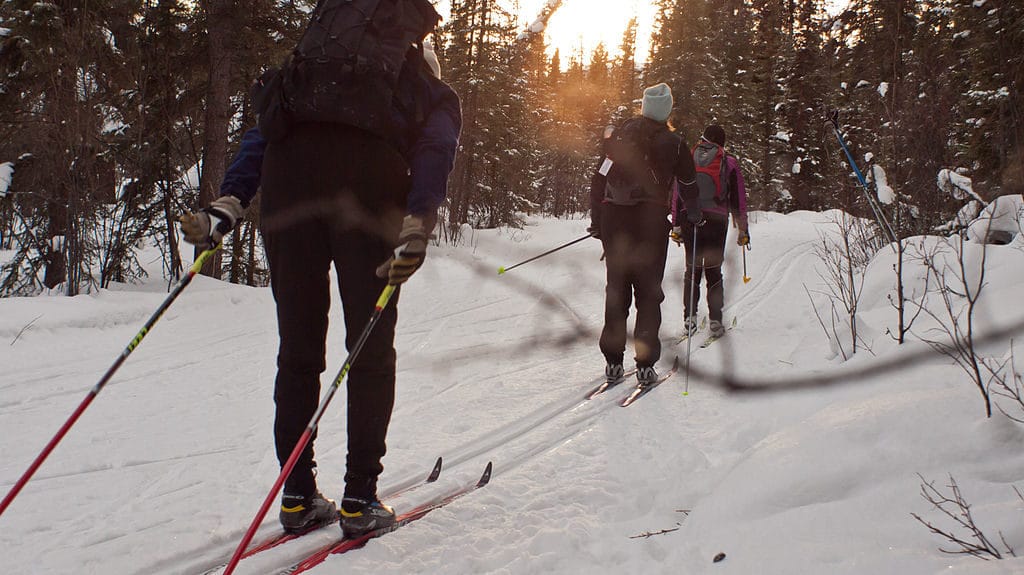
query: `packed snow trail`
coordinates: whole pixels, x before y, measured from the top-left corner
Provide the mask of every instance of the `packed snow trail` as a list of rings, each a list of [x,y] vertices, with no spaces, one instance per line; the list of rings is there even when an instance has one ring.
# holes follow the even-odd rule
[[[693,377],[684,398],[682,372],[628,409],[614,407],[614,396],[576,407],[604,367],[596,342],[603,315],[604,273],[599,242],[582,242],[499,277],[493,271],[583,235],[586,221],[539,219],[522,230],[481,230],[460,247],[430,246],[426,264],[402,290],[398,330],[398,386],[381,491],[422,479],[425,457],[446,456],[442,480],[395,503],[400,513],[473,476],[492,458],[498,481],[353,553],[331,557],[308,573],[358,572],[447,573],[794,573],[793,556],[805,573],[863,574],[1007,573],[1024,570],[1020,558],[991,563],[941,554],[938,540],[908,515],[933,512],[919,496],[920,476],[940,482],[954,474],[985,526],[1022,548],[1017,487],[1024,486],[1024,432],[1004,417],[983,418],[977,392],[949,362],[935,359],[853,385],[794,393],[730,395]],[[279,469],[272,445],[276,328],[270,290],[229,285],[198,277],[0,519],[0,572],[168,575],[211,564],[238,536]],[[0,485],[9,487],[102,371],[167,293],[156,272],[151,282],[77,297],[7,298],[0,305]],[[779,380],[832,370],[839,364],[814,315],[804,286],[821,291],[813,248],[833,226],[830,214],[800,212],[789,215],[753,213],[745,285],[739,252],[730,235],[725,266],[726,325],[738,316],[738,326],[710,348],[693,350],[693,365],[747,377]],[[885,333],[894,315],[885,297],[891,283],[891,262],[886,255],[869,269],[861,317],[873,350],[847,362],[851,367],[902,352]],[[988,293],[978,324],[1024,316],[1016,302],[1024,276],[1021,245],[992,246]],[[338,401],[322,421],[317,442],[318,480],[326,496],[338,498],[343,488],[345,402]],[[662,339],[681,334],[683,249],[670,246]],[[333,307],[327,373],[336,371],[345,354],[339,306]],[[316,546],[337,534],[324,532],[281,547]],[[636,540],[630,536],[679,526],[678,531]],[[257,536],[280,529],[271,517]],[[680,350],[664,349],[663,363]]]

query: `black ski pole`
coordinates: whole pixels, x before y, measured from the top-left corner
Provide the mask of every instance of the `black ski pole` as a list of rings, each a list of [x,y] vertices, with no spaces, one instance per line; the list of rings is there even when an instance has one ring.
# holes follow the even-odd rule
[[[689,300],[688,304],[689,310],[694,314],[690,317],[696,318],[696,310],[694,304],[695,292],[699,279],[696,274],[697,238],[697,232],[698,226],[694,223],[693,248],[691,274],[691,283],[689,291]],[[684,326],[688,333],[687,340],[686,365],[685,387],[683,395],[688,395],[689,373],[692,338],[693,333],[690,332],[690,327],[684,323]]]
[[[219,245],[201,253],[186,275],[142,327],[99,381],[91,390],[15,484],[0,504],[0,516],[6,510],[14,499],[40,466],[63,438],[127,358],[131,354],[170,306],[199,272],[205,263],[221,246]]]
[[[500,267],[498,271],[499,276],[517,267],[533,261],[570,246],[590,238],[593,237],[589,234],[582,237],[557,247],[541,254],[528,259],[506,268],[507,267]]]

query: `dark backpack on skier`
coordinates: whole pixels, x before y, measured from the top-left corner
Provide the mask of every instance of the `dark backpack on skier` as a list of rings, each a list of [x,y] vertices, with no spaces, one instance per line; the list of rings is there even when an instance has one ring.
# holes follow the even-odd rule
[[[666,125],[643,118],[632,118],[614,130],[605,142],[606,163],[610,161],[611,165],[606,174],[605,193],[605,201],[618,205],[636,205],[643,201],[655,201],[660,198],[659,189],[665,187],[660,184],[656,168],[653,164],[653,145],[655,137],[661,132],[669,130]]]
[[[696,181],[701,210],[726,205],[728,198],[728,177],[727,172],[728,166],[724,148],[714,143],[704,140],[693,148],[693,156],[696,172]]]
[[[357,127],[392,141],[400,139],[393,116],[396,103],[396,88],[399,76],[412,47],[416,66],[425,67],[422,57],[422,42],[441,18],[428,0],[319,0],[309,23],[298,44],[281,68],[268,70],[254,87],[252,95],[261,133],[266,140],[277,139],[286,134],[291,124],[306,122],[333,122]]]

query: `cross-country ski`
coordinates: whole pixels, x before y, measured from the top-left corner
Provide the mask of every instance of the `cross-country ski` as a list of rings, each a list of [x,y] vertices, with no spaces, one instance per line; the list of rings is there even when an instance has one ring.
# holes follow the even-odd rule
[[[639,383],[628,396],[620,402],[620,407],[627,407],[631,405],[642,397],[650,392],[673,376],[677,372],[679,364],[678,357],[673,362],[672,366],[665,372],[652,381]]]

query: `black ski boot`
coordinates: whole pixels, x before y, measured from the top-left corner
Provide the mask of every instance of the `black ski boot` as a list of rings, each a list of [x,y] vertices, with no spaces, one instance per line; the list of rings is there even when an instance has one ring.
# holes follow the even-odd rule
[[[379,529],[390,527],[395,523],[395,513],[392,508],[375,499],[371,500],[349,497],[345,497],[342,502],[340,524],[344,536],[351,539]]]

